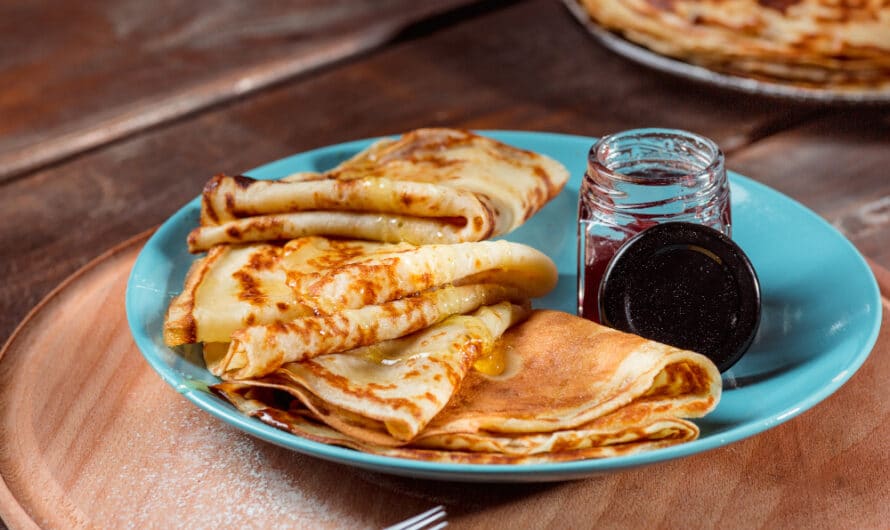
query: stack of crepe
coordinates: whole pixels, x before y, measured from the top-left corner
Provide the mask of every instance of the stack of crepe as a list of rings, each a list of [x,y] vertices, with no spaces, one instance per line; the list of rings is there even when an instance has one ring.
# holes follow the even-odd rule
[[[890,4],[883,0],[842,1],[830,0],[681,0],[663,1],[641,0],[580,0],[594,21],[634,42],[659,53],[724,73],[811,88],[829,88],[839,90],[876,90],[890,88]]]
[[[405,338],[283,366],[268,376],[248,381],[223,382],[213,388],[242,411],[269,424],[307,438],[383,455],[443,462],[507,464],[560,461],[624,455],[694,440],[699,432],[695,424],[683,418],[698,418],[716,407],[721,391],[719,371],[706,357],[629,335],[562,312],[539,310],[496,339],[513,320],[523,317],[524,310],[504,304],[478,310],[468,317],[453,318]],[[504,372],[493,376],[468,367],[476,359],[493,355],[503,357]]]
[[[209,249],[188,271],[183,291],[170,302],[163,334],[168,346],[202,342],[207,368],[224,381],[212,389],[245,413],[300,436],[378,454],[451,462],[511,463],[601,457],[660,447],[694,439],[699,431],[689,420],[713,409],[720,397],[720,374],[705,357],[605,328],[562,312],[532,311],[530,300],[555,288],[558,270],[547,256],[525,244],[477,240],[514,229],[557,193],[568,177],[563,167],[547,158],[462,131],[426,129],[375,145],[325,174],[298,176],[280,184],[214,177],[205,189],[201,225],[188,239],[193,249]],[[483,219],[481,231],[475,230],[475,218]]]

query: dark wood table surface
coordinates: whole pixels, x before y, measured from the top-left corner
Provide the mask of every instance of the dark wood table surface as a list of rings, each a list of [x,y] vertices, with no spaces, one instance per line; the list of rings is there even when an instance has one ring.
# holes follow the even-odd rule
[[[0,8],[0,274],[0,342],[5,341],[29,310],[63,279],[106,250],[158,224],[198,193],[208,176],[218,172],[237,173],[290,154],[333,143],[436,125],[486,129],[521,129],[597,136],[624,129],[651,126],[685,128],[716,139],[727,154],[727,167],[766,184],[800,201],[839,228],[875,266],[890,268],[890,105],[827,105],[749,95],[688,81],[631,63],[598,45],[558,1],[415,1],[411,0],[263,3],[261,7],[232,0],[208,3],[170,2],[93,2],[90,8],[50,2],[22,2]],[[890,455],[886,441],[877,448],[840,448],[822,463],[843,479],[784,462],[769,487],[805,500],[775,509],[757,525],[783,520],[800,526],[808,510],[819,509],[819,526],[847,527],[851,520],[864,525],[890,520]],[[658,510],[649,514],[637,489],[646,485],[629,482],[609,502],[642,502],[638,509],[622,504],[617,521],[604,506],[591,518],[574,524],[671,526],[673,520],[660,496]],[[877,417],[860,419],[861,445],[878,438],[890,439],[890,395],[885,392],[890,363],[872,358],[848,385],[873,384],[884,396],[872,409]],[[827,410],[834,398],[778,429],[771,441],[798,456],[809,435],[823,452],[826,445],[819,432],[805,432],[820,422],[803,419]],[[539,525],[569,526],[571,521],[551,512]],[[680,511],[686,501],[700,510],[706,508],[674,491],[669,497]],[[855,477],[863,473],[885,479],[872,486]],[[720,522],[746,526],[731,513],[723,511]],[[752,465],[745,455],[737,457],[740,466]],[[767,450],[753,441],[749,452]]]

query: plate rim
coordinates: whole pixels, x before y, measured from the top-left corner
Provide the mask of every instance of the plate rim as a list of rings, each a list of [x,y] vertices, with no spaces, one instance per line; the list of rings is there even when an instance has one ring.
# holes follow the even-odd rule
[[[257,438],[311,456],[359,468],[418,478],[472,481],[531,481],[564,480],[623,470],[700,454],[754,436],[796,417],[824,400],[847,382],[859,369],[871,353],[878,337],[882,315],[879,287],[865,259],[850,241],[825,219],[798,201],[766,185],[733,171],[728,171],[731,184],[735,182],[768,194],[775,194],[815,219],[820,225],[841,240],[854,259],[868,274],[867,281],[876,306],[873,325],[862,349],[848,359],[844,372],[802,399],[769,416],[739,424],[718,434],[679,445],[624,456],[563,462],[520,464],[469,464],[433,462],[372,454],[314,441],[275,428],[244,415],[228,403],[178,376],[155,351],[150,335],[141,333],[143,323],[138,320],[132,287],[144,258],[165,234],[176,227],[180,219],[189,215],[200,204],[200,195],[187,202],[165,221],[151,236],[140,251],[128,276],[125,300],[127,319],[131,334],[142,356],[163,381],[207,413]],[[244,172],[262,178],[299,158],[317,158],[332,151],[361,148],[390,135],[349,141],[320,147],[283,157]],[[591,145],[597,140],[592,137],[562,133],[508,130],[480,130],[475,132],[509,143],[544,139],[561,142],[575,142]]]

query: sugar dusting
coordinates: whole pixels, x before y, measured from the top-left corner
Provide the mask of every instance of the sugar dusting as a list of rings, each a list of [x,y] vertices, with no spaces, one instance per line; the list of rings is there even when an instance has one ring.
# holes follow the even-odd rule
[[[331,470],[330,465],[257,440],[218,421],[180,399],[167,408],[157,411],[149,426],[132,417],[124,421],[134,428],[122,432],[119,426],[109,432],[126,433],[118,440],[104,440],[104,444],[117,446],[116,455],[127,455],[124,462],[111,462],[103,455],[95,455],[82,471],[78,482],[93,489],[88,501],[93,522],[100,527],[134,528],[221,527],[256,528],[360,528],[368,524],[350,513],[348,499],[327,490],[317,474]],[[140,406],[136,416],[152,416]]]

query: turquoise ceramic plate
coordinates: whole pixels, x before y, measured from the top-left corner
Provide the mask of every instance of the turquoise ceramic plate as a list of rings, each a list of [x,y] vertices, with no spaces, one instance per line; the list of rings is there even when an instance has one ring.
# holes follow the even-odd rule
[[[757,434],[788,420],[819,403],[847,381],[863,363],[877,338],[881,309],[877,284],[867,265],[852,245],[823,219],[791,199],[748,178],[733,174],[731,178],[734,237],[750,258],[761,280],[763,304],[762,320],[758,335],[746,356],[724,375],[724,395],[716,411],[697,421],[702,435],[694,442],[646,453],[607,459],[521,466],[440,464],[376,456],[310,441],[275,429],[243,415],[205,389],[217,380],[205,370],[199,354],[189,350],[174,351],[162,344],[162,320],[169,301],[182,287],[182,282],[193,257],[186,251],[185,236],[198,223],[199,201],[195,199],[166,221],[147,243],[134,265],[127,289],[126,306],[130,329],[142,354],[163,379],[199,407],[230,424],[264,440],[317,457],[367,469],[406,476],[453,480],[494,481],[535,481],[573,479],[692,455]],[[574,312],[576,271],[575,219],[578,190],[592,138],[525,132],[493,132],[489,135],[512,145],[544,153],[564,163],[573,175],[565,190],[525,225],[506,238],[531,245],[552,256],[561,273],[557,289],[535,305]],[[368,139],[324,148],[282,159],[249,172],[255,178],[272,179],[297,171],[324,171],[369,145]]]

